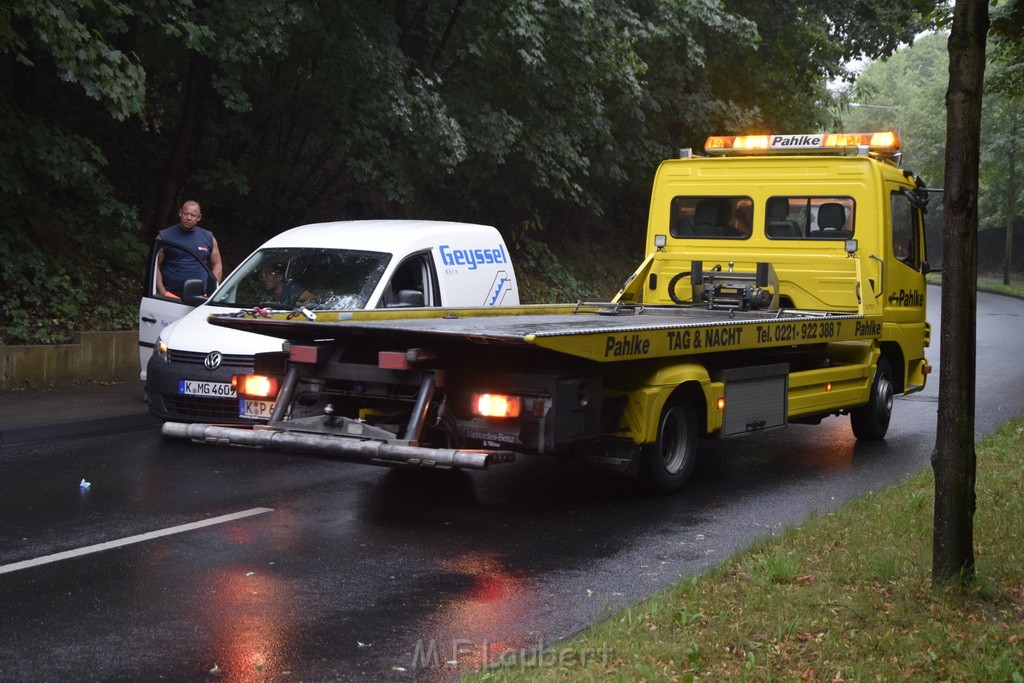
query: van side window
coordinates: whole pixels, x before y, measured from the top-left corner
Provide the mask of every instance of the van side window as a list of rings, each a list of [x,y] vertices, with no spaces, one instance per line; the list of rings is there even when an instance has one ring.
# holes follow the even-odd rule
[[[181,303],[178,294],[160,295],[157,290],[156,279],[156,272],[159,253],[164,250],[172,251],[180,255],[181,259],[188,259],[196,264],[207,273],[207,281],[205,285],[207,293],[212,293],[217,287],[217,282],[207,263],[203,261],[190,249],[174,243],[167,242],[157,239],[151,247],[150,256],[147,272],[146,286],[144,296],[152,298],[166,299]]]
[[[892,246],[893,254],[899,261],[919,271],[921,265],[918,257],[919,251],[915,242],[914,209],[907,198],[901,192],[892,192],[890,200],[891,214]]]
[[[806,239],[847,239],[853,236],[855,220],[855,202],[851,197],[829,196],[772,196],[767,200],[765,208],[765,235],[771,239],[801,240]]]
[[[387,308],[395,308],[435,306],[440,304],[436,292],[436,278],[433,274],[429,251],[409,257],[397,267],[384,292],[380,306]]]
[[[745,196],[675,196],[671,203],[671,213],[670,234],[677,238],[746,239],[750,237],[753,220],[753,199]]]

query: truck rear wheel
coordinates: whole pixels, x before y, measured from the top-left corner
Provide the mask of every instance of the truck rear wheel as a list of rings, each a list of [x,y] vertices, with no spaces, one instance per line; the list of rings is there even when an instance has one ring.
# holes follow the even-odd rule
[[[695,462],[697,445],[697,423],[694,409],[688,402],[675,400],[668,402],[663,410],[659,421],[658,436],[655,442],[644,447],[642,467],[647,479],[652,487],[659,493],[672,493],[681,489],[690,475]]]
[[[890,420],[894,401],[894,393],[891,368],[887,359],[879,358],[871,389],[870,400],[866,405],[853,409],[850,414],[852,430],[857,439],[871,441],[883,439],[886,435]]]

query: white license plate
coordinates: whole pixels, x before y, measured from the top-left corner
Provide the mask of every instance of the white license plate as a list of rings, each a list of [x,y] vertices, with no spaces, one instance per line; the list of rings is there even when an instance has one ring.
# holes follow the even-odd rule
[[[179,395],[208,396],[217,397],[232,398],[236,397],[236,392],[230,383],[216,382],[210,382],[186,380],[179,380]]]
[[[250,419],[269,419],[276,402],[263,399],[239,399],[239,417]]]

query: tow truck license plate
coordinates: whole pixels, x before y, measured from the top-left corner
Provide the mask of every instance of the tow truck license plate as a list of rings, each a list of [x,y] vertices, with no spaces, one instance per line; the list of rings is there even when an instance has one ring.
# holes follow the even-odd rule
[[[179,395],[208,396],[230,398],[236,397],[236,392],[230,383],[220,382],[212,382],[185,380],[179,380]]]
[[[269,419],[276,402],[263,399],[239,399],[239,417],[250,419]]]

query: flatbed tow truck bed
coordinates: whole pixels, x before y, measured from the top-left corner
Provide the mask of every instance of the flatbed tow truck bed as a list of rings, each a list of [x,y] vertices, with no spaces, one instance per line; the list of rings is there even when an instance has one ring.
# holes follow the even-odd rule
[[[601,362],[669,357],[689,353],[713,352],[812,343],[851,341],[877,336],[881,329],[880,321],[861,314],[788,310],[750,311],[726,311],[692,307],[584,303],[575,306],[553,305],[519,306],[513,314],[506,310],[484,309],[431,309],[403,310],[400,318],[388,311],[344,312],[319,313],[317,320],[256,317],[211,317],[211,323],[277,337],[296,343],[334,340],[369,334],[380,340],[399,339],[405,344],[443,340],[512,346],[533,346]]]
[[[254,312],[246,316],[210,316],[213,324],[287,339],[290,350],[298,347],[336,349],[351,344],[404,354],[425,349],[444,349],[449,359],[467,357],[488,349],[529,352],[539,349],[597,367],[620,367],[632,376],[630,362],[678,363],[696,357],[755,349],[766,359],[765,349],[791,350],[816,345],[822,349],[834,342],[869,341],[881,332],[881,322],[863,314],[786,310],[710,310],[703,307],[657,306],[610,303],[581,303],[574,305],[531,305],[505,309],[433,309],[318,312],[313,320],[298,312]],[[326,426],[322,416],[285,420],[282,413],[265,426],[256,424],[252,430],[212,425],[167,423],[163,433],[192,440],[310,452],[364,462],[476,468],[514,460],[515,452],[503,449],[421,448],[413,434],[422,431],[422,423],[402,439],[349,418],[331,418]],[[300,375],[307,378],[335,376],[321,364],[325,357],[314,353],[310,360],[293,363],[280,395],[291,398]],[[425,406],[436,387],[433,373],[419,373],[410,365],[409,372],[421,385],[418,406]],[[378,379],[389,370],[358,370],[353,377]],[[860,367],[845,372],[849,381],[864,382]],[[760,385],[750,385],[751,399],[767,405],[767,396],[758,397]],[[786,366],[775,366],[772,381],[776,382]],[[426,412],[417,407],[412,414]]]

